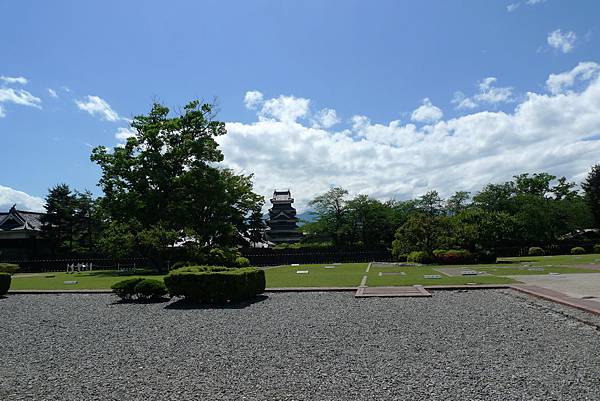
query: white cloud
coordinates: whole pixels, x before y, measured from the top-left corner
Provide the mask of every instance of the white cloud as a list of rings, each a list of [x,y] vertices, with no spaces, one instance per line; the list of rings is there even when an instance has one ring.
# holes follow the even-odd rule
[[[437,107],[432,104],[429,98],[424,98],[421,106],[414,110],[411,116],[412,121],[428,123],[433,123],[438,121],[443,117],[443,113],[441,109]]]
[[[299,98],[292,96],[282,96],[270,99],[264,102],[262,107],[258,114],[261,120],[274,120],[288,123],[295,122],[300,118],[307,116],[309,109],[310,100],[303,98]]]
[[[505,103],[513,101],[511,87],[497,87],[493,85],[498,79],[494,77],[487,77],[478,83],[479,93],[471,97],[468,97],[463,93],[459,91],[455,92],[451,103],[455,104],[457,109],[472,109],[480,106],[481,104],[496,105],[500,103]]]
[[[4,82],[6,84],[16,84],[25,85],[29,82],[26,78],[22,77],[14,77],[0,76],[0,81]]]
[[[3,107],[0,104],[0,118],[2,118],[6,116],[6,113]]]
[[[547,42],[550,46],[563,52],[564,53],[568,53],[572,51],[577,37],[575,33],[571,31],[564,33],[562,33],[560,29],[558,29],[548,34]]]
[[[57,98],[59,97],[56,91],[50,88],[47,89],[49,95],[53,98]]]
[[[313,126],[317,128],[321,127],[324,128],[329,128],[336,124],[340,122],[340,119],[338,118],[336,110],[327,108],[321,110],[317,113],[315,117]]]
[[[471,109],[475,108],[479,105],[470,98],[465,96],[465,94],[459,91],[457,91],[456,93],[455,91],[453,98],[451,102],[453,104],[455,104],[457,109]]]
[[[0,211],[7,211],[12,205],[16,204],[17,209],[32,211],[44,211],[44,200],[38,197],[32,196],[24,192],[16,190],[12,188],[0,185]]]
[[[12,88],[0,88],[0,103],[12,103],[20,105],[41,108],[41,99],[33,95],[27,91],[20,89],[16,90]]]
[[[534,5],[539,4],[546,2],[546,0],[527,0],[526,3],[526,4],[530,5]]]
[[[107,121],[117,121],[121,119],[118,115],[105,100],[97,96],[88,95],[84,100],[75,100],[77,107],[81,110],[85,111],[94,116],[97,115],[103,119]]]
[[[314,127],[291,120],[260,119],[250,124],[235,122],[227,123],[228,134],[219,138],[227,166],[246,173],[254,173],[256,190],[263,195],[270,195],[274,188],[291,188],[300,210],[306,206],[307,201],[333,185],[343,186],[353,194],[364,193],[383,199],[404,199],[420,195],[430,189],[438,189],[445,197],[457,190],[477,191],[490,182],[503,182],[518,173],[545,171],[579,181],[584,177],[590,166],[598,162],[600,142],[583,139],[600,132],[600,82],[597,77],[580,90],[558,95],[530,93],[509,113],[498,111],[481,111],[419,127],[397,121],[373,123],[365,116],[353,116],[351,128],[334,130]]]
[[[587,81],[597,76],[600,71],[600,65],[594,62],[580,62],[576,67],[569,71],[557,74],[550,74],[546,82],[546,86],[551,93],[558,94],[563,92],[572,88],[577,81],[584,82],[582,81]]]
[[[520,5],[520,3],[515,3],[507,5],[507,10],[508,12],[512,12],[516,10]]]
[[[126,143],[124,142],[126,142],[128,138],[133,136],[136,134],[136,130],[130,127],[119,127],[116,133],[115,134],[115,138],[120,142]]]
[[[262,93],[258,91],[247,91],[244,98],[244,103],[246,108],[253,110],[257,109],[260,105],[264,102]]]

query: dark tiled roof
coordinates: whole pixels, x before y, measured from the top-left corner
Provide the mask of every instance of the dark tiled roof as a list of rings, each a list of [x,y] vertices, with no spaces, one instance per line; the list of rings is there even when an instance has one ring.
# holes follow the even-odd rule
[[[20,211],[12,208],[9,212],[0,212],[0,230],[5,230],[9,229],[13,231],[16,230],[27,230],[40,231],[42,226],[41,218],[44,214],[44,213],[25,211]],[[3,225],[10,215],[13,215],[14,220],[23,223],[15,227],[8,228],[4,228]]]

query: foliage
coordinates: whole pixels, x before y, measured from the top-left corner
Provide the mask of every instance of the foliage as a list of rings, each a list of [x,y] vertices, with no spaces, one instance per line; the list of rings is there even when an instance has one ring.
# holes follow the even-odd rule
[[[596,254],[600,254],[600,244],[595,244],[593,247],[593,253]]]
[[[244,257],[237,257],[235,260],[234,265],[239,268],[246,267],[250,266],[250,262],[248,258]]]
[[[90,252],[95,249],[95,243],[101,226],[96,203],[89,191],[79,192],[73,192],[67,184],[59,184],[49,189],[45,204],[46,214],[42,216],[42,235],[48,242],[54,255],[74,254]]]
[[[298,243],[284,243],[278,244],[273,248],[276,249],[282,250],[289,249],[325,249],[334,247],[332,242],[300,242]]]
[[[138,277],[132,278],[123,280],[113,284],[111,288],[115,294],[123,300],[132,300],[136,293],[135,289],[137,285],[145,279]]]
[[[193,302],[222,304],[228,302],[234,303],[253,298],[264,291],[266,283],[264,270],[249,267],[237,269],[229,269],[220,267],[204,266],[187,267],[171,271],[164,279],[169,292],[173,296],[183,297]]]
[[[585,194],[585,200],[594,217],[595,227],[600,227],[600,164],[595,164],[597,165],[592,166],[590,171],[582,184],[583,189]]]
[[[237,175],[230,170],[219,168],[217,164],[224,159],[215,138],[226,134],[225,123],[216,120],[213,105],[192,101],[184,107],[182,113],[174,117],[170,117],[168,108],[156,103],[148,114],[135,117],[131,124],[134,134],[124,146],[117,146],[110,151],[102,146],[95,148],[90,159],[98,164],[102,172],[99,185],[105,194],[100,203],[109,227],[102,239],[102,248],[113,256],[119,256],[122,238],[126,238],[127,252],[135,252],[147,257],[153,266],[162,270],[166,268],[166,256],[171,246],[177,243],[197,253],[203,248],[228,247],[234,244],[238,235],[247,231],[247,216],[261,207],[263,199],[252,191],[252,176]]]
[[[323,194],[316,197],[309,202],[309,206],[314,208],[315,212],[318,217],[318,225],[312,223],[311,225],[331,235],[331,239],[336,246],[341,243],[343,236],[343,228],[347,211],[347,199],[348,191],[339,187],[335,187]]]
[[[570,251],[571,254],[574,255],[581,255],[586,253],[585,249],[582,247],[573,247]]]
[[[20,269],[19,265],[15,264],[7,263],[0,263],[0,273],[6,273],[13,274],[17,273]]]
[[[430,254],[424,251],[413,251],[408,254],[407,258],[407,262],[410,262],[424,264],[430,263],[432,262],[432,258]]]
[[[0,296],[1,296],[7,293],[10,287],[11,283],[11,274],[2,272],[1,274],[0,272]]]
[[[157,300],[163,298],[167,293],[167,289],[163,281],[154,279],[143,279],[135,285],[134,290],[135,294],[139,300]]]
[[[435,249],[447,245],[451,240],[447,237],[450,234],[448,217],[442,216],[430,215],[420,212],[412,215],[407,220],[396,232],[394,241],[392,243],[392,250],[393,254],[398,255],[418,250],[422,250],[429,254]]]
[[[433,253],[434,258],[433,259],[436,263],[443,264],[471,264],[475,263],[475,256],[467,250],[461,249],[456,250],[452,249],[450,250],[434,250]]]
[[[543,256],[544,254],[544,250],[540,247],[530,247],[528,250],[528,255],[531,256]]]

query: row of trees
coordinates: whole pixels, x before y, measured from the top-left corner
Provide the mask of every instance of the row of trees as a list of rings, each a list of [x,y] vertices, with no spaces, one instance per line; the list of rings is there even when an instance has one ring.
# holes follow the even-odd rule
[[[554,243],[562,237],[579,229],[598,227],[600,222],[600,166],[594,166],[583,185],[583,193],[577,190],[575,183],[544,173],[516,175],[513,180],[500,184],[489,184],[476,194],[460,191],[443,200],[435,190],[413,200],[380,202],[363,194],[349,199],[347,191],[341,188],[333,188],[312,200],[310,204],[314,210],[315,221],[303,226],[306,242],[319,242],[328,241],[337,247],[390,247],[393,241],[393,248],[396,253],[406,253],[416,250],[431,252],[437,248],[463,248],[472,251],[488,250],[503,246],[516,246]]]

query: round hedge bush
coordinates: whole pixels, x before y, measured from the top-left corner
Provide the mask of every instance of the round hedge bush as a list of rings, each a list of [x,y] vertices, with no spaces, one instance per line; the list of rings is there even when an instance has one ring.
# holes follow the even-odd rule
[[[0,272],[9,273],[9,274],[13,274],[17,273],[20,269],[19,265],[15,264],[7,263],[0,263]]]
[[[582,247],[573,247],[572,249],[571,247],[570,253],[573,255],[581,255],[586,253],[585,249]]]
[[[234,266],[239,268],[246,267],[250,266],[250,262],[248,258],[244,257],[237,257],[234,262]]]
[[[157,300],[163,298],[167,293],[167,289],[163,281],[158,280],[154,279],[143,279],[135,285],[134,290],[135,295],[138,299],[143,300]]]
[[[135,288],[137,284],[144,280],[143,278],[137,277],[123,280],[116,283],[111,286],[112,291],[123,300],[130,300],[134,298],[135,292]]]
[[[540,247],[530,247],[528,251],[528,255],[531,256],[543,256],[544,254],[544,250]]]
[[[11,283],[11,275],[8,273],[1,272],[3,273],[0,273],[0,296],[1,296],[5,295],[8,291],[10,287]]]
[[[596,254],[600,254],[600,244],[597,244],[593,246],[593,253]]]
[[[264,270],[251,267],[232,269],[219,266],[191,266],[171,271],[164,279],[165,284],[171,296],[183,297],[188,300],[201,303],[220,304],[230,302],[234,303],[253,298],[264,291],[266,283]]]

